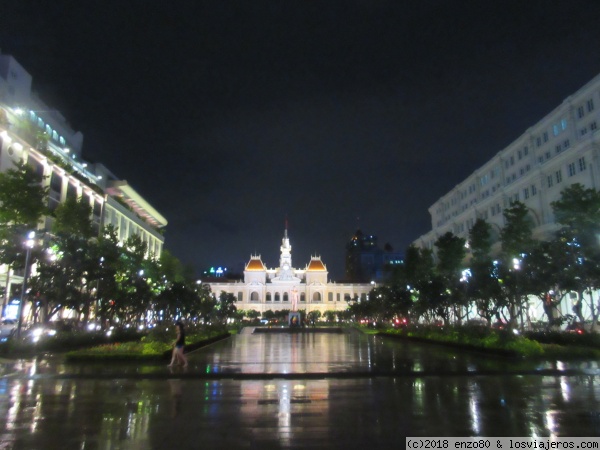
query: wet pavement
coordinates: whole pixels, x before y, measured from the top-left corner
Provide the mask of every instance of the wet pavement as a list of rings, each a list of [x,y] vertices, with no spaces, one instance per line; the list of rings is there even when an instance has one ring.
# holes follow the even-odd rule
[[[30,360],[0,361],[0,449],[181,449],[376,448],[403,448],[405,436],[600,436],[600,367],[597,361],[539,363],[355,333],[243,333],[188,354],[189,367],[168,369],[165,364],[120,362],[107,364],[65,363],[58,356]]]

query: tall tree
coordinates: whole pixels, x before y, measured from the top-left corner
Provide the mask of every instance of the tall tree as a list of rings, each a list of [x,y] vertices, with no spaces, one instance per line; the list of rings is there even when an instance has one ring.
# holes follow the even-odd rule
[[[467,284],[469,297],[473,299],[477,308],[478,313],[491,323],[494,317],[498,316],[499,302],[502,293],[497,274],[497,264],[492,257],[492,247],[493,243],[491,233],[491,225],[482,219],[477,219],[469,233],[469,246],[471,250],[472,256],[470,267],[471,276],[468,280]]]
[[[94,269],[94,263],[91,259],[91,238],[94,234],[91,219],[92,209],[84,200],[69,199],[57,207],[50,240],[49,247],[52,251],[52,258],[48,260],[41,260],[38,269],[38,275],[32,281],[32,287],[36,288],[39,295],[44,297],[42,304],[45,308],[50,307],[50,311],[55,312],[59,309],[52,306],[54,304],[73,309],[87,322],[93,299],[93,294],[90,279]],[[48,318],[48,311],[44,310],[44,321]]]
[[[438,250],[437,254],[438,258],[437,268],[443,288],[438,298],[441,302],[436,306],[439,316],[443,310],[448,308],[452,309],[456,318],[460,321],[462,317],[463,306],[465,305],[464,287],[460,283],[462,269],[464,268],[463,262],[466,256],[465,239],[459,237],[450,232],[448,232],[438,238],[435,244]],[[442,315],[446,323],[449,320],[447,312]]]
[[[505,225],[501,231],[501,241],[503,257],[503,264],[499,267],[503,273],[502,278],[506,291],[506,301],[508,309],[510,326],[515,326],[519,317],[523,321],[523,301],[526,284],[526,276],[524,276],[525,259],[535,245],[532,236],[533,222],[529,216],[527,206],[521,202],[517,201],[504,211]]]
[[[8,276],[11,268],[23,268],[25,263],[25,253],[24,240],[28,231],[36,230],[42,217],[48,213],[46,202],[48,190],[42,186],[40,177],[27,165],[19,163],[16,167],[0,174],[0,263],[8,265],[6,284],[8,284]],[[9,292],[6,288],[3,304],[5,306]]]
[[[600,305],[593,305],[593,292],[600,287],[600,247],[599,243],[600,229],[600,193],[593,189],[587,189],[579,183],[572,185],[561,192],[561,198],[551,204],[557,221],[562,226],[557,235],[571,257],[571,263],[567,266],[577,282],[577,286],[571,286],[572,290],[577,292],[577,297],[575,301],[573,311],[578,317],[580,321],[584,321],[581,304],[586,301],[592,314],[592,327],[595,327],[600,311]],[[586,298],[584,293],[589,293]]]

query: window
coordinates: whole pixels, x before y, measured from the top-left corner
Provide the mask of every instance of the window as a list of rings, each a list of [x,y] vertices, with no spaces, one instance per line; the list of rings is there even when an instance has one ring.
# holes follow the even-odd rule
[[[590,112],[594,110],[594,104],[593,99],[591,99],[587,101],[587,108],[588,112]]]
[[[95,201],[93,205],[93,213],[94,215],[99,217],[101,215],[102,209],[102,205],[99,201]]]
[[[536,146],[539,147],[542,145],[541,140],[540,136],[539,138],[538,136],[536,139]]]
[[[547,175],[547,183],[548,187],[552,187],[553,185],[553,178],[550,174],[548,177]]]
[[[33,158],[29,158],[27,163],[35,174],[37,181],[41,183],[43,181],[44,175],[44,166],[36,160]],[[0,144],[2,143],[0,140]]]
[[[524,188],[523,193],[523,195],[524,199],[528,199],[529,197],[529,188]]]
[[[579,165],[579,170],[582,171],[586,170],[586,164],[585,157],[580,157],[578,161]]]
[[[522,152],[520,149],[518,152],[518,160],[521,160],[522,158]]]
[[[302,302],[306,302],[306,295],[303,291],[300,296],[300,301]]]
[[[284,292],[283,296],[283,300],[284,302],[288,302],[289,300],[289,296],[288,292]]]
[[[271,302],[272,301],[272,297],[270,292],[269,291],[266,295],[266,300],[267,302]]]
[[[67,187],[67,191],[66,198],[68,199],[72,199],[72,198],[76,199],[77,198],[78,190],[77,186],[71,183],[68,183]]]
[[[531,185],[531,195],[534,196],[537,194],[537,189],[536,185]]]
[[[570,146],[570,140],[568,139],[563,142],[563,147],[564,149],[568,149]]]
[[[551,154],[550,152],[546,152],[545,154],[546,160],[549,160],[551,158]]]
[[[313,295],[312,301],[315,302],[321,302],[321,293],[319,292],[315,292]]]
[[[62,188],[62,178],[58,173],[53,171],[51,176],[50,185],[50,189],[55,192],[60,193]]]
[[[523,153],[526,157],[528,154],[528,146],[525,146],[523,149]]]
[[[341,295],[340,293],[336,293],[336,300],[338,303],[341,299]]]
[[[575,163],[572,163],[568,164],[568,174],[569,176],[573,176],[576,174],[576,170]]]
[[[280,300],[280,293],[278,292],[276,292],[274,297],[274,301],[279,302]]]
[[[549,133],[545,132],[543,134],[543,141],[544,143],[548,141],[548,134]]]
[[[586,134],[587,134],[587,127],[586,129],[585,127],[581,129],[580,132],[580,136],[582,136]]]
[[[556,145],[555,150],[556,154],[559,154],[560,153],[562,149],[561,145]]]
[[[556,182],[557,184],[562,182],[562,172],[561,170],[557,170],[555,174]]]
[[[333,302],[333,292],[328,292],[328,300],[329,302]]]
[[[255,291],[251,293],[250,301],[253,302],[258,302],[259,300],[259,296],[258,292]]]
[[[562,120],[558,123],[554,124],[552,128],[554,136],[558,136],[562,131],[566,130],[567,126],[567,120],[565,119],[560,119]]]
[[[237,295],[237,300],[238,302],[242,302],[243,300],[243,294],[242,292],[238,292]]]
[[[590,123],[590,130],[596,130],[597,126],[596,122],[594,121]]]
[[[579,106],[577,110],[577,114],[578,118],[580,118],[584,117],[584,108],[583,106]]]

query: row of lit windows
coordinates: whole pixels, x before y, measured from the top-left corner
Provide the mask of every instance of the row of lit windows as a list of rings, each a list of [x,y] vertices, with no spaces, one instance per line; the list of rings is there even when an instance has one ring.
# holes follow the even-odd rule
[[[40,129],[44,130],[47,135],[54,141],[59,143],[61,146],[65,146],[66,142],[63,136],[59,135],[56,131],[51,128],[50,125],[45,123],[41,117],[37,116],[34,111],[29,111],[29,120],[33,123],[37,125]]]
[[[289,295],[287,292],[283,293],[283,299],[278,291],[273,296],[269,291],[265,297],[265,302],[281,302],[279,301],[289,302]],[[255,291],[250,294],[250,302],[260,302],[260,297],[259,293]],[[322,302],[322,296],[320,292],[315,292],[313,295],[312,302]],[[237,292],[237,302],[243,302],[243,292]],[[334,302],[334,292],[329,292],[327,297],[329,302]],[[305,293],[300,293],[300,303],[306,303],[306,297]],[[343,300],[349,303],[352,299],[350,294],[344,294]],[[340,293],[335,293],[336,302],[340,302],[342,298]],[[360,296],[360,300],[367,300],[367,294],[363,292]]]

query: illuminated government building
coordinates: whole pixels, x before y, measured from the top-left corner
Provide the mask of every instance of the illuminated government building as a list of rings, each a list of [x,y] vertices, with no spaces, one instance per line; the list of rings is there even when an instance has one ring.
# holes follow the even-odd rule
[[[21,161],[29,165],[39,177],[41,184],[49,188],[48,208],[53,211],[62,202],[70,198],[84,198],[93,210],[92,222],[97,232],[109,224],[118,229],[118,237],[121,242],[136,234],[148,245],[148,256],[159,257],[163,249],[164,237],[161,230],[167,225],[167,220],[154,208],[126,181],[119,179],[103,165],[87,163],[81,158],[83,141],[83,134],[72,129],[61,113],[45,104],[32,90],[32,76],[11,56],[0,53],[0,171],[4,172],[15,167]],[[0,278],[5,286],[22,284],[22,273],[7,273],[7,266],[0,266]],[[46,217],[39,225],[40,230],[51,230],[52,217]],[[5,301],[9,298],[10,288]]]
[[[277,311],[286,309],[293,310],[297,303],[297,310],[309,311],[342,311],[347,309],[349,302],[353,300],[367,300],[369,291],[374,287],[369,283],[337,283],[328,281],[328,272],[326,266],[319,256],[313,256],[304,269],[293,268],[291,253],[292,249],[286,228],[280,247],[279,267],[271,269],[267,268],[263,262],[260,255],[252,255],[245,267],[243,281],[227,282],[209,282],[210,286],[213,293],[218,296],[221,292],[232,294],[236,297],[236,308],[246,310],[251,309],[262,312],[269,310]]]

